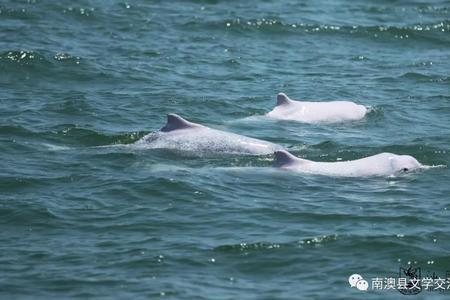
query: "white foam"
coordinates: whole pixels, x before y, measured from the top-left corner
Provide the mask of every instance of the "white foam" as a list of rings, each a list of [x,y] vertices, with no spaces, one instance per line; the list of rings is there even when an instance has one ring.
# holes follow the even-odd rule
[[[52,151],[59,151],[70,150],[71,148],[66,146],[54,145],[55,144],[42,143],[42,145]]]

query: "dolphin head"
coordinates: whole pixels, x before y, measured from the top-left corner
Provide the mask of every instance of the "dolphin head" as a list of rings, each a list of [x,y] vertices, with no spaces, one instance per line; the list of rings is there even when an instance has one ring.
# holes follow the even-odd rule
[[[413,157],[408,155],[398,155],[390,158],[391,162],[391,165],[393,169],[394,173],[404,173],[411,172],[415,170],[419,169],[423,166]]]

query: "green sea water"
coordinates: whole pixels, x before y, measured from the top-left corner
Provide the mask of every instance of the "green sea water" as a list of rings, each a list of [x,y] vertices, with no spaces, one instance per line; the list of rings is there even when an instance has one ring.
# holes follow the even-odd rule
[[[443,278],[450,269],[450,101],[450,1],[343,1],[274,1],[149,1],[83,0],[79,1],[21,0],[1,0],[0,5],[0,299],[362,299],[398,299],[405,296],[394,290],[369,290],[365,293],[349,287],[348,276],[357,272],[372,285],[372,278],[399,277],[399,267],[421,268],[422,276],[432,272]],[[114,145],[130,144],[164,126],[167,113],[177,113],[191,121],[280,144],[294,154],[311,160],[330,161],[355,159],[383,152],[413,155],[423,164],[445,166],[393,178],[344,178],[296,174],[272,169],[272,156],[189,156],[162,150],[135,150]],[[261,115],[273,109],[277,92],[284,92],[294,99],[353,101],[373,108],[363,121],[339,124],[308,124],[264,120],[250,121],[247,117]],[[450,292],[424,290],[412,299],[448,299]]]

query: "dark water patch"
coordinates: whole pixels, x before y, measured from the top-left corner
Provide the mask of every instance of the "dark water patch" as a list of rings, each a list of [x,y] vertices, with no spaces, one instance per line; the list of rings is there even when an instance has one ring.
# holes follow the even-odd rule
[[[28,130],[25,128],[21,126],[20,126],[2,125],[4,126],[0,126],[0,134],[2,134],[2,136],[9,136],[13,137],[17,136],[22,137],[27,137],[32,134],[32,131]]]
[[[43,226],[44,228],[52,226],[54,222],[59,219],[46,208],[41,205],[40,203],[26,202],[20,199],[6,200],[8,201],[2,200],[0,203],[0,223],[4,225],[22,227],[28,227]]]
[[[147,50],[143,52],[144,55],[150,57],[157,57],[161,56],[161,52],[157,51]]]
[[[50,174],[43,173],[39,170],[35,170],[34,173],[32,171],[24,174],[20,171],[10,175],[5,175],[0,178],[0,185],[4,192],[10,195],[15,194],[24,194],[28,193],[33,190],[44,190],[51,187],[51,186],[69,184],[83,180],[86,176],[78,175]],[[40,165],[30,160],[29,164],[33,164],[33,167],[43,167],[43,165]]]
[[[51,111],[60,114],[72,116],[77,115],[85,116],[87,114],[94,114],[92,105],[90,105],[88,100],[84,94],[80,93],[74,93],[69,96],[66,96],[57,102],[49,103],[41,110],[46,111]]]
[[[23,192],[37,188],[41,188],[46,186],[47,182],[39,178],[32,177],[12,176],[0,176],[0,187],[4,193],[8,193]]]
[[[231,67],[238,67],[240,64],[238,59],[229,59],[225,61],[224,64]]]
[[[450,81],[450,77],[445,76],[431,75],[426,75],[421,73],[413,72],[408,72],[406,73],[401,75],[397,78],[404,79],[402,78],[413,80],[419,82],[448,82]]]
[[[340,147],[339,146],[336,142],[332,141],[325,141],[316,145],[310,146],[310,149],[314,149],[316,148],[325,151],[331,151],[336,150]]]
[[[90,70],[89,68],[94,67],[79,57],[64,53],[42,53],[33,51],[21,50],[16,50],[12,51],[7,51],[0,54],[0,66],[4,71],[0,76],[0,80],[12,83],[25,80],[29,83],[32,82],[40,82],[47,78],[53,83],[62,80],[67,80],[71,81],[82,80],[94,80],[94,75],[89,73],[94,72],[98,76],[99,70]]]
[[[13,141],[16,139],[21,138],[22,142],[39,140],[48,143],[54,142],[59,146],[72,146],[79,147],[96,146],[117,145],[133,143],[147,134],[146,132],[135,132],[111,135],[97,131],[92,129],[84,128],[74,124],[62,124],[45,131],[38,131],[32,130],[19,126],[0,126],[0,134]],[[74,111],[71,103],[69,103],[69,112],[65,111],[68,107],[63,104],[63,112],[71,115],[76,112],[79,108]]]
[[[443,101],[450,102],[450,95],[435,95],[427,97],[427,99],[430,99],[432,101]]]
[[[143,137],[147,133],[143,132],[138,132],[110,135],[105,134],[91,129],[80,127],[74,124],[67,124],[55,127],[51,130],[51,134],[47,138],[52,141],[58,141],[59,143],[63,143],[67,145],[78,146],[100,146],[120,144],[129,144],[134,142]]]

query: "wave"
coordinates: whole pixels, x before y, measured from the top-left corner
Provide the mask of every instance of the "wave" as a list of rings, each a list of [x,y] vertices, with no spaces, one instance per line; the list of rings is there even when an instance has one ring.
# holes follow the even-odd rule
[[[433,74],[425,74],[417,72],[413,72],[409,71],[411,72],[406,72],[398,75],[396,76],[383,76],[375,77],[374,79],[378,81],[388,83],[392,83],[393,81],[402,80],[410,80],[412,81],[426,83],[424,82],[446,83],[450,82],[450,78],[449,76]]]
[[[60,125],[50,132],[51,138],[60,140],[63,142],[67,142],[71,144],[76,144],[80,146],[100,146],[104,145],[127,144],[133,143],[143,137],[146,134],[143,132],[136,132],[120,134],[116,134],[110,135],[93,130],[79,127],[77,125],[69,124],[64,125]]]
[[[53,14],[52,16],[55,18],[62,13],[63,15],[75,18],[84,21],[91,18],[95,17],[95,7],[91,7],[71,6],[73,5],[65,6],[60,3],[46,3],[45,7],[41,8],[43,6],[29,6],[37,3],[30,0],[28,0],[28,6],[17,6],[13,4],[11,7],[0,6],[0,16],[6,18],[24,20],[38,20],[44,17],[43,11],[47,14]]]
[[[376,25],[371,26],[357,25],[352,26],[346,25],[317,24],[309,23],[291,23],[283,21],[279,18],[267,17],[269,18],[251,19],[246,20],[241,18],[229,19],[221,21],[211,21],[205,22],[197,21],[190,21],[182,24],[182,28],[189,30],[196,29],[228,30],[233,32],[246,31],[250,30],[276,34],[285,33],[296,33],[300,32],[310,34],[338,34],[362,36],[368,36],[374,38],[391,38],[403,40],[412,39],[424,39],[435,42],[448,44],[448,33],[450,30],[450,20],[444,20],[433,23],[421,23],[404,26],[398,26]],[[439,34],[439,36],[434,35]]]
[[[119,134],[112,134],[110,135],[90,129],[80,127],[74,124],[62,124],[45,131],[35,131],[19,126],[5,125],[0,127],[0,134],[13,138],[21,137],[29,139],[39,139],[43,141],[42,145],[51,145],[52,148],[58,147],[77,146],[98,146],[122,144],[130,144],[142,138],[147,132],[134,132]]]
[[[14,64],[23,66],[30,65],[40,65],[38,64],[46,65],[51,62],[42,55],[38,53],[33,51],[19,50],[10,50],[12,51],[7,51],[0,54],[0,65]]]
[[[50,53],[43,51],[39,52],[27,50],[11,50],[0,53],[0,68],[3,72],[2,76],[10,81],[21,81],[25,78],[39,81],[45,78],[51,82],[58,80],[77,80],[78,82],[95,80],[98,71],[93,74],[88,68],[92,67],[88,62],[83,61],[81,57],[76,56],[66,53]],[[55,78],[55,74],[59,75]]]
[[[77,56],[73,56],[67,53],[61,53],[59,52],[52,55],[48,55],[42,54],[38,52],[25,50],[11,50],[0,53],[0,65],[6,66],[9,65],[32,66],[37,66],[41,65],[48,66],[52,65],[58,62],[65,63],[80,64],[81,58]]]
[[[411,79],[416,81],[427,82],[425,81],[432,82],[450,82],[450,77],[447,76],[429,75],[424,74],[416,72],[406,72],[398,77],[398,78],[402,78]]]
[[[400,233],[389,235],[370,235],[366,236],[354,235],[343,235],[333,234],[301,239],[302,240],[282,243],[262,242],[231,244],[214,247],[213,251],[225,253],[242,252],[248,253],[255,252],[275,251],[284,249],[307,248],[325,248],[342,249],[348,247],[358,249],[382,249],[407,246],[418,251],[422,251],[427,249],[430,243],[436,235],[436,233],[423,234],[420,238],[412,234],[410,235]]]
[[[47,228],[51,226],[50,223],[58,219],[54,214],[44,207],[36,205],[29,203],[25,203],[17,204],[6,206],[0,207],[0,218],[2,224],[7,224],[17,226],[27,226],[40,224],[44,224]]]
[[[260,251],[273,250],[283,248],[297,248],[303,245],[312,245],[325,244],[334,241],[338,238],[338,235],[334,234],[332,235],[325,235],[312,238],[307,238],[299,241],[283,243],[260,242],[250,243],[243,242],[238,244],[221,245],[214,248],[213,247],[213,251],[222,252],[251,252]]]

